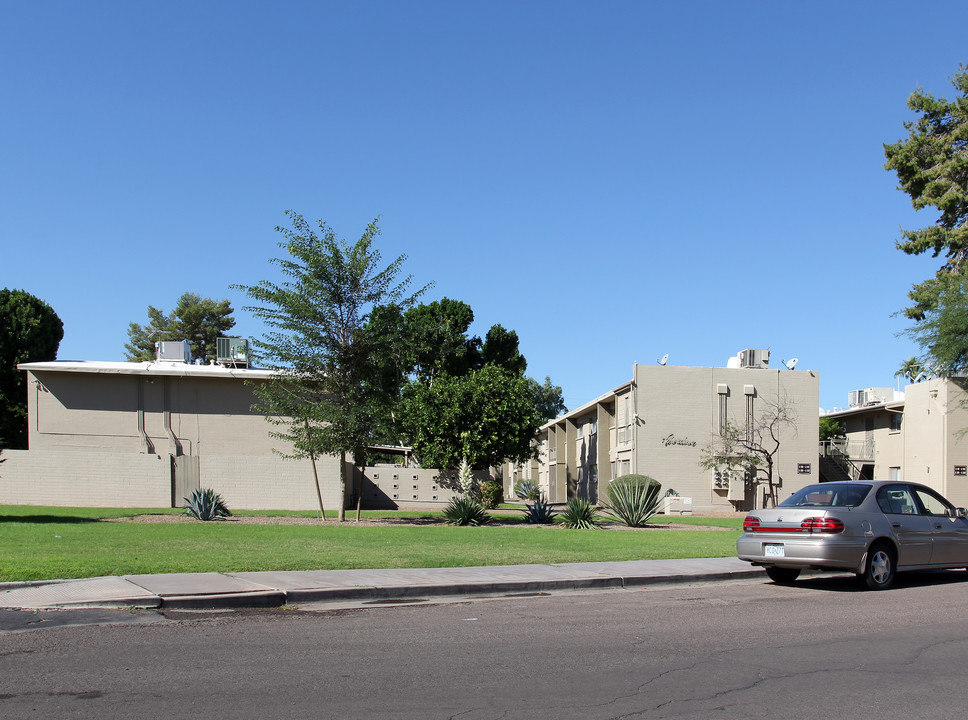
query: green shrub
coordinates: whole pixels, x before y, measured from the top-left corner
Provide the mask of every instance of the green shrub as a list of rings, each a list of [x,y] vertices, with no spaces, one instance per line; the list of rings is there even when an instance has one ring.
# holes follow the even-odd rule
[[[535,502],[542,500],[541,492],[537,484],[530,480],[519,480],[514,487],[514,492],[515,496],[526,501]]]
[[[481,503],[485,509],[494,509],[504,500],[504,491],[503,484],[493,479],[488,479],[481,484],[478,489]]]
[[[491,518],[478,500],[464,496],[452,498],[443,511],[447,524],[458,526],[478,526],[486,524]]]
[[[598,519],[595,506],[583,498],[573,497],[568,502],[564,510],[556,516],[556,521],[560,524],[571,529],[589,529],[598,527]]]
[[[643,527],[658,510],[662,500],[660,484],[651,477],[640,475],[627,475],[616,479],[609,484],[604,492],[606,499],[604,506],[607,513],[630,527]]]
[[[185,513],[203,521],[217,520],[231,515],[221,496],[212,489],[194,490],[189,498],[184,498],[187,504]]]
[[[556,514],[551,507],[539,494],[538,498],[532,504],[526,504],[523,510],[525,523],[533,524],[549,524],[553,522],[556,517]]]

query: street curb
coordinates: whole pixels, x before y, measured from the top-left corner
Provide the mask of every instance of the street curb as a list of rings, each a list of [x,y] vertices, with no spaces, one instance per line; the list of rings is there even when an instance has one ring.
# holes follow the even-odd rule
[[[160,598],[160,608],[165,609],[229,609],[252,608],[270,608],[284,606],[287,601],[287,595],[284,591],[271,590],[251,592],[202,595],[192,595],[170,596]]]
[[[345,588],[304,588],[291,589],[286,592],[289,603],[364,600],[384,600],[400,598],[414,598],[424,596],[461,596],[466,595],[533,592],[579,589],[622,589],[622,578],[608,577],[578,580],[518,581],[396,586],[372,586]]]

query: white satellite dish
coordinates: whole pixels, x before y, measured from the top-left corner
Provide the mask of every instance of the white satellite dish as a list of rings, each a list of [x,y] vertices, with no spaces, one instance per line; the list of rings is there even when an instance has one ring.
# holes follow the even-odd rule
[[[794,370],[798,362],[798,358],[793,358],[788,361],[786,360],[781,360],[784,364],[788,370]]]
[[[661,359],[657,359],[657,363],[662,366],[665,366],[669,358],[669,353],[665,353]]]

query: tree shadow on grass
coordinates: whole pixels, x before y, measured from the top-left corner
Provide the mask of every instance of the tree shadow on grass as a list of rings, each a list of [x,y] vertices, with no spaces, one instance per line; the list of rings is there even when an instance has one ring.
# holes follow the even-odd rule
[[[0,515],[0,523],[18,523],[41,524],[67,524],[90,523],[99,522],[96,518],[55,515],[46,515],[38,514],[36,515]]]

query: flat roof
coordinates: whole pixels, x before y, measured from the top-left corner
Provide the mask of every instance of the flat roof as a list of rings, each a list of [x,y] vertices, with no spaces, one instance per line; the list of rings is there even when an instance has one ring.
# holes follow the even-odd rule
[[[902,410],[905,404],[905,400],[894,400],[896,401],[882,402],[867,405],[863,405],[826,413],[820,417],[833,417],[838,418],[850,415],[859,414],[866,412],[885,410],[891,412],[896,412]]]
[[[158,376],[231,378],[244,379],[266,379],[276,375],[277,371],[261,368],[235,368],[218,365],[195,365],[182,362],[160,361],[141,362],[81,361],[22,362],[17,366],[19,370],[35,372],[50,372]]]

